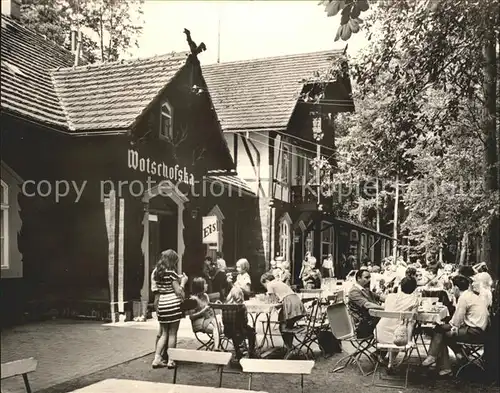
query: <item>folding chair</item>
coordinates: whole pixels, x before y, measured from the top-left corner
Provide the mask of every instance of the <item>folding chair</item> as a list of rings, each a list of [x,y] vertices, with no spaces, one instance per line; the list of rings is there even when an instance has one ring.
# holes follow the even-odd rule
[[[0,372],[2,380],[8,378],[20,375],[22,375],[25,387],[27,393],[31,393],[31,388],[29,383],[27,374],[36,371],[38,363],[37,359],[31,358],[27,358],[19,360],[5,363],[1,363],[1,372]]]
[[[470,366],[475,366],[479,368],[484,372],[485,370],[485,365],[483,357],[484,349],[484,344],[476,343],[477,344],[469,343],[459,342],[457,343],[460,347],[463,355],[466,362],[457,370],[456,377],[466,368]]]
[[[249,373],[249,377],[248,390],[251,390],[252,386],[252,377],[254,373],[281,374],[301,374],[301,392],[303,392],[304,384],[303,375],[310,375],[314,366],[314,361],[281,360],[245,359],[241,359],[241,365],[244,373]]]
[[[298,343],[294,348],[300,352],[304,352],[301,350],[306,347],[305,355],[308,359],[308,353],[313,360],[315,358],[314,353],[311,347],[314,343],[321,349],[319,342],[319,334],[322,330],[326,330],[329,325],[325,322],[326,318],[326,313],[323,313],[323,305],[321,297],[321,294],[314,293],[312,298],[307,298],[303,301],[306,307],[307,313],[305,318],[298,321],[297,326],[304,329],[303,330],[296,332],[294,336]]]
[[[218,330],[219,328],[220,345],[218,349],[225,351],[227,351],[229,344],[232,344],[232,339],[230,339],[225,335],[223,326],[222,317],[222,313],[227,313],[236,312],[239,308],[243,306],[242,304],[232,304],[214,303],[210,303],[209,306],[213,309],[215,314],[220,317],[219,323],[217,325]],[[243,340],[242,344],[244,348],[242,349],[248,352],[248,348],[246,344],[246,340]],[[238,348],[234,348],[234,344],[232,349],[236,350]]]
[[[219,382],[218,387],[222,387],[223,368],[228,365],[231,359],[231,354],[224,352],[203,351],[173,348],[169,348],[168,353],[169,359],[175,361],[175,365],[173,377],[173,382],[175,385],[177,377],[178,361],[197,363],[212,364],[216,365],[219,375]]]
[[[376,349],[379,350],[386,351],[397,350],[404,353],[404,357],[397,366],[400,366],[406,362],[407,364],[405,376],[405,382],[404,386],[400,386],[389,384],[379,384],[375,383],[376,375],[378,369],[381,363],[377,357],[374,372],[373,370],[372,386],[406,389],[408,384],[408,378],[410,366],[409,360],[413,351],[417,348],[413,333],[413,329],[415,324],[416,313],[412,312],[394,312],[378,310],[370,310],[370,315],[377,318],[384,318],[397,319],[409,322],[408,329],[408,343],[402,347],[394,344],[378,343],[377,339],[376,328],[375,331]],[[379,371],[379,379],[383,380],[382,376]],[[395,380],[393,379],[384,378],[387,380]],[[389,351],[389,356],[393,356],[392,355]]]
[[[374,366],[374,362],[370,349],[375,349],[374,346],[375,341],[373,336],[361,339],[357,339],[353,323],[347,307],[345,303],[336,303],[327,307],[327,316],[333,335],[339,340],[347,342],[354,347],[355,351],[339,359],[331,372],[337,372],[342,370],[352,363],[357,365],[363,376],[371,375],[371,372],[365,372],[361,364],[360,360],[364,355]],[[342,366],[338,366],[343,363],[346,363]]]

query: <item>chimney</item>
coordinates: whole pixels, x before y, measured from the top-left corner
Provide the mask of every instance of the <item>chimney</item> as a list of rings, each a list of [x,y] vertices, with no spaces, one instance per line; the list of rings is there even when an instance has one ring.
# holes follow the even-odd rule
[[[21,0],[1,0],[1,10],[3,15],[6,15],[11,17],[17,20],[20,20],[21,8]]]

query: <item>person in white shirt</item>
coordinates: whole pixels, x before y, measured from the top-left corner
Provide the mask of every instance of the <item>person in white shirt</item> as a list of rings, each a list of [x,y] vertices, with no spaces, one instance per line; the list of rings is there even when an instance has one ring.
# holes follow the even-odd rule
[[[333,255],[329,254],[327,258],[323,261],[322,266],[322,276],[325,278],[331,278],[335,277],[334,274]]]
[[[458,360],[460,360],[460,349],[456,342],[480,343],[483,339],[485,330],[487,329],[489,313],[484,299],[470,289],[470,279],[464,276],[459,275],[452,278],[456,295],[458,295],[458,300],[455,312],[449,323],[436,328],[429,349],[427,358],[422,363],[423,366],[429,366],[437,362],[440,369],[439,374],[442,376],[451,374],[451,368],[447,346],[450,347],[455,353]]]

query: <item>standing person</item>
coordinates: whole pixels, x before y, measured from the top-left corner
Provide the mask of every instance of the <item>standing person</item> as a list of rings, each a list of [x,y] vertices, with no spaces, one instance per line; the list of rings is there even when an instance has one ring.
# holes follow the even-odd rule
[[[278,280],[270,273],[264,273],[261,277],[261,284],[266,288],[268,293],[276,295],[282,306],[278,316],[280,332],[287,350],[287,354],[291,352],[293,348],[293,334],[289,333],[285,333],[285,329],[291,329],[299,319],[303,318],[306,314],[306,311],[302,302],[298,295],[286,284]]]
[[[334,255],[330,254],[328,256],[323,262],[322,266],[323,270],[322,274],[324,278],[331,278],[335,277],[334,272],[333,256]]]
[[[229,291],[229,288],[225,271],[219,268],[219,263],[213,262],[210,267],[211,286],[209,291],[212,291],[207,293],[220,293],[220,300],[225,299]]]
[[[153,274],[159,296],[158,301],[158,320],[160,324],[161,335],[156,344],[155,356],[152,365],[153,368],[161,368],[166,367],[171,368],[175,368],[175,363],[169,360],[166,364],[162,357],[167,348],[175,348],[177,343],[177,334],[180,321],[182,317],[181,304],[184,297],[184,288],[189,278],[184,273],[181,277],[177,273],[179,259],[178,254],[173,250],[169,249],[162,252]]]
[[[216,252],[216,260],[218,269],[219,269],[225,272],[227,268],[227,266],[226,262],[223,258],[223,253],[219,251],[220,252]]]
[[[213,292],[212,285],[213,269],[213,265],[216,264],[210,256],[206,256],[204,260],[203,269],[203,277],[206,281],[208,286],[207,293],[211,293]]]

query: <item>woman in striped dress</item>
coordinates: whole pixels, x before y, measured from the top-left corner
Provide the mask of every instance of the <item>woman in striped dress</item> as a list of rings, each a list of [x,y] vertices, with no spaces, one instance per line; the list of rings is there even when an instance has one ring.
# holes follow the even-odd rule
[[[177,253],[170,249],[163,251],[154,271],[153,275],[159,297],[158,301],[157,314],[160,325],[161,334],[156,345],[155,357],[152,364],[152,368],[160,368],[165,367],[172,368],[176,366],[173,361],[164,362],[162,355],[166,350],[166,348],[176,348],[177,334],[180,321],[182,317],[181,304],[184,297],[184,288],[188,279],[186,275],[179,276],[177,273],[179,258]]]

